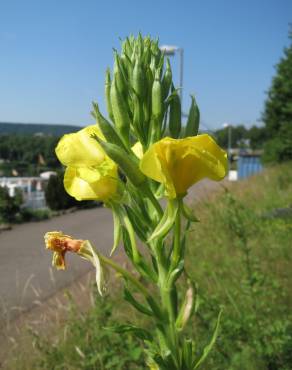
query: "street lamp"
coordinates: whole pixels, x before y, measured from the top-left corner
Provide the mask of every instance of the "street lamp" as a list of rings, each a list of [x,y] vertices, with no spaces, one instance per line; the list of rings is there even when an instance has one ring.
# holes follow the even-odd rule
[[[177,51],[179,54],[179,81],[180,89],[179,93],[181,102],[181,106],[182,108],[183,88],[183,65],[184,49],[180,47],[176,46],[168,45],[162,45],[161,47],[160,45],[160,50],[164,52],[165,55],[170,56],[174,56]]]
[[[223,127],[228,129],[228,156],[229,168],[229,172],[231,169],[231,139],[232,129],[232,125],[228,123],[223,123]]]

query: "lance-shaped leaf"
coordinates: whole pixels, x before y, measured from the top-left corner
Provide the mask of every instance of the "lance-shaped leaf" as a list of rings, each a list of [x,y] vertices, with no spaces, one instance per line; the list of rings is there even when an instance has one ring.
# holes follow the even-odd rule
[[[218,315],[214,331],[211,339],[209,343],[204,349],[202,354],[199,360],[197,362],[196,359],[193,363],[192,368],[194,370],[198,368],[203,362],[206,358],[214,345],[218,336],[219,331],[220,321],[222,313],[222,310],[221,310]]]
[[[193,343],[191,339],[184,339],[183,344],[182,350],[182,354],[183,368],[190,369],[191,369],[192,364],[193,348]]]
[[[154,339],[153,338],[150,332],[146,330],[136,326],[128,324],[120,324],[122,325],[118,325],[111,327],[107,327],[104,329],[117,333],[133,333],[136,337],[140,338],[139,339],[152,341]]]
[[[159,223],[148,240],[148,242],[149,242],[157,238],[162,238],[166,235],[173,225],[175,221],[176,216],[178,209],[178,201],[175,199],[169,199],[165,210],[160,222]]]
[[[111,249],[110,255],[112,256],[118,246],[121,239],[122,230],[121,225],[121,217],[118,210],[116,208],[112,208],[113,216],[114,235],[114,238],[112,250]]]
[[[139,311],[144,314],[149,316],[153,316],[152,311],[150,310],[145,306],[136,300],[134,297],[126,287],[124,289],[124,299],[127,301],[134,307]]]
[[[146,234],[147,236],[148,225],[143,222],[143,220],[140,215],[135,212],[134,209],[129,207],[125,205],[125,208],[128,216],[134,228],[137,235],[140,239],[141,241],[146,242],[147,239]]]
[[[199,222],[199,220],[195,215],[193,212],[193,211],[187,204],[183,203],[182,209],[182,213],[184,217],[188,220],[192,222]]]

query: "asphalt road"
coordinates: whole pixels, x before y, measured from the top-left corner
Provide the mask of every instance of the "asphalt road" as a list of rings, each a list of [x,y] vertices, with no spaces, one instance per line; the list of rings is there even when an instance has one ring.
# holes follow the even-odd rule
[[[68,253],[66,257],[68,269],[64,271],[58,271],[51,267],[52,253],[44,248],[44,234],[48,231],[60,230],[79,239],[89,239],[103,254],[109,254],[112,246],[112,216],[109,210],[102,207],[59,216],[46,221],[22,224],[14,226],[12,230],[0,233],[0,322],[4,319],[16,317],[21,311],[29,309],[53,295],[59,290],[71,284],[89,271],[92,267],[88,262],[83,260],[79,257]],[[220,187],[220,184],[206,180],[200,182],[190,190],[187,199],[192,204]]]
[[[101,252],[108,254],[112,245],[112,216],[109,210],[101,207],[88,210],[84,210],[56,217],[47,221],[28,223],[14,226],[12,230],[0,233],[0,321],[17,316],[21,312],[30,308],[54,294],[58,290],[68,285],[89,271],[92,267],[88,262],[75,255],[66,255],[68,269],[64,271],[58,271],[51,267],[52,253],[45,249],[44,234],[48,231],[57,231],[61,230],[65,233],[80,239],[89,239]]]

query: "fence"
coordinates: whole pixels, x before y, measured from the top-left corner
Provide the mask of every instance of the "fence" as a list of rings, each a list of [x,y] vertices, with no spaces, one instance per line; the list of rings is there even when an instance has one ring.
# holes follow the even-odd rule
[[[238,167],[238,179],[243,179],[258,173],[262,171],[263,167],[261,163],[261,161],[260,156],[256,155],[248,155],[244,154],[246,155],[239,155],[237,167]]]

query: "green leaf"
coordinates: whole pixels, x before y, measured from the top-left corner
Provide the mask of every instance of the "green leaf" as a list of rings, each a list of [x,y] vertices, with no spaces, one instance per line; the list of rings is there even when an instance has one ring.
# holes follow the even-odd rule
[[[114,240],[112,249],[110,253],[111,257],[115,251],[119,244],[121,238],[122,230],[119,212],[112,208],[113,214],[114,235]]]
[[[152,311],[150,310],[146,307],[137,301],[126,287],[124,289],[124,299],[127,301],[134,307],[139,311],[144,314],[149,316],[153,316]]]
[[[160,222],[159,223],[148,240],[148,242],[152,241],[154,239],[158,238],[162,238],[166,235],[173,225],[175,221],[176,216],[178,209],[178,201],[176,200],[170,200],[169,198],[168,203]]]
[[[154,339],[153,338],[150,332],[146,331],[146,330],[133,325],[127,324],[120,324],[122,325],[118,325],[111,327],[106,327],[105,329],[113,332],[122,334],[123,333],[133,333],[136,337],[140,338],[139,339],[152,341]]]
[[[193,211],[189,206],[184,203],[183,202],[182,210],[183,216],[188,220],[191,222],[199,222],[199,219],[194,215]]]
[[[222,315],[222,311],[221,309],[218,315],[217,320],[213,334],[211,339],[209,343],[204,349],[202,354],[199,360],[192,365],[193,366],[193,370],[197,369],[203,362],[207,357],[209,353],[213,347],[217,338],[219,330],[221,315]]]

